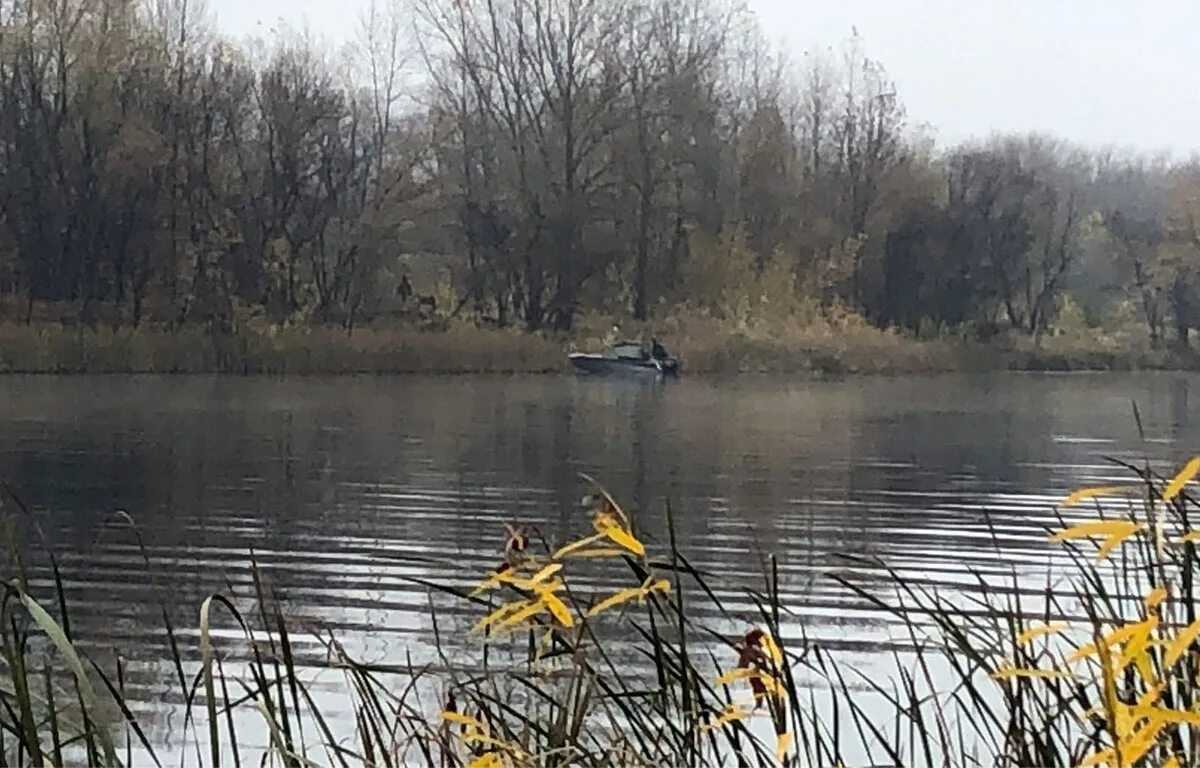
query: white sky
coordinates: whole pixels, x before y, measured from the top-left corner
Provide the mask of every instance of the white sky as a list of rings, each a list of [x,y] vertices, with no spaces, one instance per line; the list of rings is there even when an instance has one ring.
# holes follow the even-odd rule
[[[796,54],[841,43],[856,28],[869,55],[883,63],[895,81],[912,123],[928,123],[940,141],[949,143],[994,132],[1044,131],[1093,146],[1112,145],[1148,151],[1169,150],[1185,155],[1200,150],[1200,37],[1200,2],[1176,0],[747,0],[760,16],[768,36]],[[333,44],[352,36],[367,0],[207,0],[220,28],[236,37],[251,35],[267,37],[279,19],[292,27],[305,27]]]

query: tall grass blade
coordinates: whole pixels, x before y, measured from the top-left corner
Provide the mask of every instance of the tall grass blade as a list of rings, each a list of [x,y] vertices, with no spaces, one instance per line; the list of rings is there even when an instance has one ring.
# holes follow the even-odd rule
[[[89,711],[97,711],[97,699],[89,678],[80,658],[61,627],[29,594],[21,592],[19,598],[34,621],[52,642],[62,656],[74,678]],[[95,728],[95,736],[101,747],[108,765],[120,765],[110,734],[104,728]]]

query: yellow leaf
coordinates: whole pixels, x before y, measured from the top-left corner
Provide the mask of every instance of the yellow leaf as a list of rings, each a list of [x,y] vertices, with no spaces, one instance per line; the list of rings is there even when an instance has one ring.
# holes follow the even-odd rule
[[[1110,538],[1115,536],[1126,537],[1139,529],[1140,525],[1128,520],[1102,520],[1082,523],[1067,528],[1054,534],[1050,539],[1054,541],[1068,541],[1083,538],[1101,537]]]
[[[1076,649],[1067,658],[1068,665],[1098,654],[1103,657],[1108,649],[1119,644],[1128,642],[1142,631],[1150,632],[1151,628],[1147,628],[1147,623],[1153,620],[1154,625],[1158,625],[1158,617],[1151,617],[1134,624],[1127,624],[1110,632],[1102,637],[1102,645],[1103,649],[1097,648],[1096,643],[1089,643]],[[1147,638],[1145,642],[1147,648],[1157,643]]]
[[[442,711],[440,716],[445,721],[470,727],[485,733],[488,729],[486,725],[474,717],[453,711],[452,710]]]
[[[1181,536],[1178,540],[1179,543],[1187,543],[1200,541],[1200,530],[1192,530]]]
[[[994,680],[1002,680],[1020,678],[1047,679],[1069,679],[1070,675],[1064,672],[1056,670],[1029,668],[1006,667],[1008,668],[999,669],[989,676]]]
[[[1088,756],[1084,760],[1078,764],[1077,768],[1089,768],[1100,765],[1108,765],[1116,761],[1115,749],[1109,748]]]
[[[530,589],[540,596],[557,592],[562,590],[565,585],[563,581],[556,579],[550,582],[538,584],[530,584]]]
[[[1136,529],[1128,535],[1117,537],[1116,536],[1106,539],[1096,552],[1096,558],[1097,562],[1103,561],[1109,557]]]
[[[763,632],[760,643],[768,654],[777,668],[782,667],[783,661],[783,655],[780,649],[769,632]]]
[[[1141,676],[1143,681],[1152,682],[1156,679],[1153,665],[1153,661],[1150,655],[1144,652],[1144,647],[1143,651],[1131,656],[1133,662],[1138,671]]]
[[[496,630],[500,631],[518,626],[537,614],[546,606],[542,600],[536,600],[534,601],[529,601],[527,605],[514,612],[496,625]]]
[[[467,768],[501,768],[504,764],[501,754],[497,752],[488,752],[474,759],[467,764]]]
[[[460,740],[465,744],[470,745],[472,744],[484,747],[489,747],[499,750],[510,750],[510,745],[503,741],[499,740],[480,732],[476,731],[464,735]]]
[[[1153,720],[1134,732],[1121,747],[1121,757],[1126,765],[1136,765],[1156,743],[1158,735],[1167,724],[1161,720]]]
[[[629,533],[617,525],[613,522],[609,522],[611,523],[603,527],[602,534],[616,544],[639,556],[644,555],[645,551],[644,545]]]
[[[545,581],[563,569],[562,563],[550,563],[541,569],[528,580],[528,583],[535,586]]]
[[[716,685],[724,686],[742,680],[758,680],[776,696],[782,696],[786,694],[786,690],[783,684],[774,676],[752,668],[737,668],[719,677],[716,681]]]
[[[760,671],[756,676],[771,693],[778,697],[784,697],[788,691],[780,680],[774,676]]]
[[[1158,700],[1165,687],[1161,682],[1148,690],[1138,699],[1135,707],[1140,713],[1150,709]]]
[[[1060,622],[1046,624],[1032,627],[1019,634],[1014,641],[1017,646],[1023,646],[1041,637],[1054,634],[1058,634],[1066,630],[1067,624]]]
[[[749,668],[736,668],[720,676],[715,682],[715,684],[721,686],[742,680],[748,679],[757,675],[756,670]]]
[[[793,739],[791,732],[785,732],[778,735],[775,753],[777,761],[782,762],[787,754]]]
[[[1078,524],[1059,532],[1051,538],[1055,541],[1068,541],[1083,538],[1101,537],[1105,539],[1097,553],[1097,560],[1103,560],[1107,557],[1130,536],[1144,528],[1143,525],[1126,520],[1113,520],[1109,521],[1096,521]]]
[[[1188,483],[1193,480],[1200,471],[1200,457],[1195,457],[1188,462],[1170,482],[1163,493],[1163,500],[1170,501],[1177,497]]]
[[[1151,591],[1145,598],[1145,604],[1148,610],[1155,610],[1162,602],[1166,600],[1169,594],[1165,588],[1159,587]]]
[[[587,616],[591,617],[629,601],[643,596],[645,591],[640,587],[635,587],[622,590],[610,596],[594,606],[588,611]]]
[[[603,535],[606,528],[619,525],[612,515],[606,512],[602,512],[592,516],[593,527],[597,534]]]
[[[1117,495],[1126,490],[1120,486],[1101,486],[1080,489],[1073,492],[1060,503],[1060,507],[1070,507],[1078,504],[1084,501],[1099,497]]]
[[[586,537],[580,540],[564,546],[554,553],[553,560],[560,560],[605,538],[602,534]]]
[[[1181,631],[1172,641],[1165,654],[1165,666],[1172,667],[1200,635],[1200,620],[1198,620]]]
[[[701,733],[718,728],[731,722],[738,721],[746,718],[748,713],[744,709],[732,704],[725,708],[721,714],[715,719],[703,725],[700,729]]]
[[[1151,617],[1139,622],[1125,625],[1109,632],[1101,638],[1104,651],[1100,654],[1103,658],[1112,646],[1129,642],[1134,638],[1142,634],[1148,635],[1157,625],[1158,621],[1157,617]],[[1066,658],[1070,664],[1101,652],[1096,645],[1090,643],[1080,647]]]
[[[1178,758],[1175,756],[1171,756],[1168,760],[1163,763],[1162,768],[1181,768]]]
[[[546,592],[541,595],[542,601],[551,614],[565,627],[570,627],[574,626],[574,620],[568,608],[557,596],[550,592]]]
[[[1158,618],[1153,616],[1143,622],[1133,625],[1136,629],[1130,634],[1118,662],[1118,670],[1122,670],[1131,663],[1136,663],[1145,680],[1149,680],[1152,675],[1145,673],[1149,666],[1149,659],[1146,652],[1151,633],[1158,626]]]
[[[1200,712],[1196,712],[1170,709],[1153,709],[1151,717],[1173,724],[1185,724],[1194,727],[1200,727]]]
[[[530,601],[524,600],[519,600],[505,604],[496,609],[478,621],[471,630],[477,633],[494,624],[502,621],[512,614],[524,608],[530,604]]]
[[[475,596],[485,591],[498,588],[502,585],[507,584],[519,589],[528,590],[533,590],[538,582],[547,578],[561,568],[561,564],[553,564],[545,567],[531,578],[518,577],[516,569],[509,569],[492,573],[473,590],[470,596]]]
[[[1100,658],[1100,668],[1103,685],[1103,699],[1105,711],[1111,727],[1117,729],[1118,737],[1126,731],[1122,726],[1117,715],[1120,711],[1121,702],[1117,695],[1116,686],[1116,678],[1113,668],[1110,649],[1107,644],[1101,643],[1097,645],[1096,651]]]
[[[1072,664],[1097,654],[1098,650],[1097,646],[1093,643],[1089,643],[1079,647],[1070,654],[1066,659],[1067,662]]]
[[[483,592],[498,588],[501,584],[501,574],[494,572],[488,575],[485,579],[478,584],[470,594],[471,598],[477,596]]]
[[[653,592],[669,593],[671,588],[671,584],[669,580],[665,579],[660,579],[651,583],[648,577],[642,588],[644,593],[648,595]]]

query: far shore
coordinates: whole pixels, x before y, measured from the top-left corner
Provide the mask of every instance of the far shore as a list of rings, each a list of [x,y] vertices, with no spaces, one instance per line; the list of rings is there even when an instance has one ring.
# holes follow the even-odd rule
[[[136,329],[91,329],[53,324],[0,324],[0,373],[79,374],[198,373],[294,375],[363,374],[540,374],[568,372],[567,352],[601,347],[601,339],[580,333],[571,338],[460,325],[436,331],[403,327],[355,329],[311,328],[264,329],[217,336],[196,328],[172,331],[147,327]],[[1200,370],[1200,356],[1190,350],[1154,349],[1141,340],[1122,340],[1096,335],[1089,337],[1004,338],[988,343],[950,339],[923,340],[862,326],[726,331],[715,325],[702,328],[672,329],[661,335],[687,374],[771,373],[814,377],[996,371],[1093,371]]]

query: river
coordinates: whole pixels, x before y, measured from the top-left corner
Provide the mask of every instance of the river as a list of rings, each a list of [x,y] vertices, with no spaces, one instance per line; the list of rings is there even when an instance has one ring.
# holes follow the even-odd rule
[[[827,576],[846,567],[845,555],[873,558],[954,588],[972,568],[989,572],[1015,568],[1035,583],[1047,556],[1046,529],[1054,523],[1052,505],[1072,488],[1125,478],[1106,458],[1152,459],[1165,471],[1200,449],[1200,425],[1189,402],[1200,377],[1181,374],[1001,375],[803,381],[766,378],[683,380],[658,386],[552,377],[460,377],[456,378],[0,377],[0,477],[29,510],[21,516],[28,541],[42,541],[60,560],[79,644],[99,656],[119,652],[129,665],[127,687],[143,711],[168,713],[177,705],[159,609],[165,602],[185,641],[195,644],[198,605],[213,591],[248,598],[251,550],[299,626],[336,637],[357,657],[381,662],[430,657],[429,593],[409,578],[468,583],[498,560],[507,523],[531,524],[558,542],[587,530],[580,472],[598,479],[633,514],[652,547],[666,540],[666,503],[672,505],[681,549],[725,586],[734,607],[751,613],[735,587],[760,580],[764,555],[777,554],[783,595],[805,637],[869,657],[889,646],[888,623]],[[151,562],[149,574],[129,528],[120,524],[119,509],[136,521]],[[324,658],[319,642],[297,638],[300,656],[317,669]],[[152,739],[170,742],[171,717],[152,718]],[[34,579],[45,589],[49,577],[42,561]],[[1146,438],[1140,438],[1132,404],[1137,404]]]

